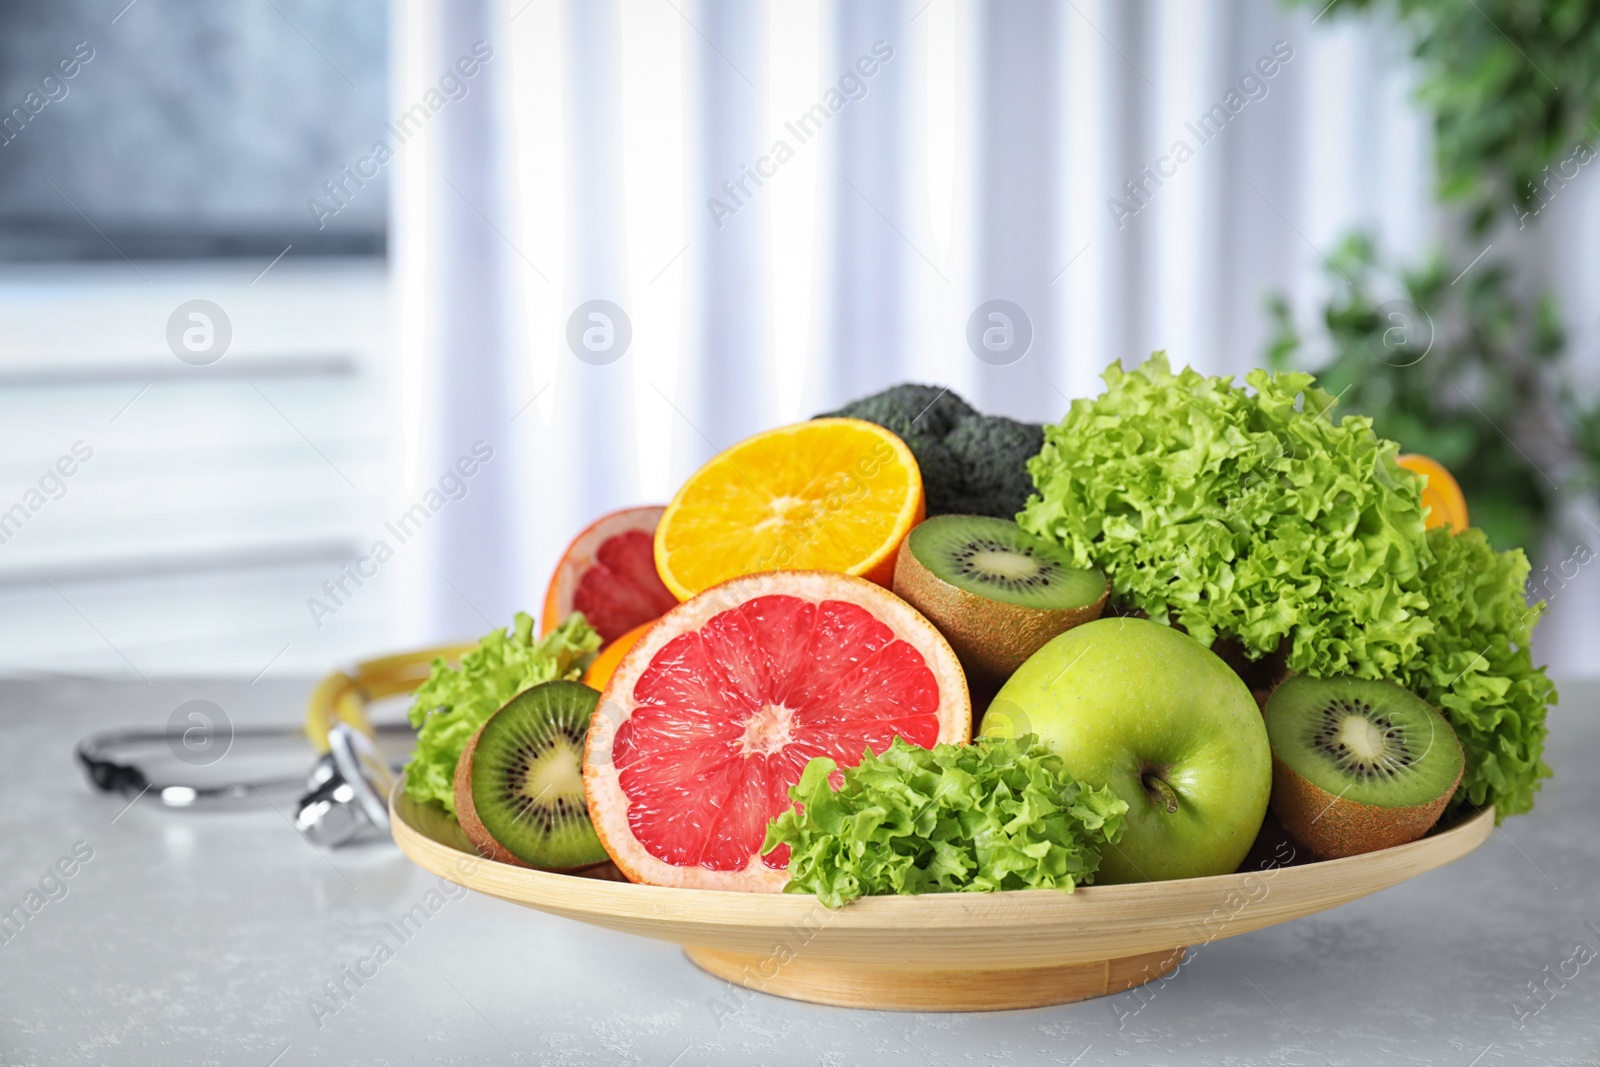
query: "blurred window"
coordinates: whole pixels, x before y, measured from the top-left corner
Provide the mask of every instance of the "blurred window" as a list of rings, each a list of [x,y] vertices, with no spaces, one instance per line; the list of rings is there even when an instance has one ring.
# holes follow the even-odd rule
[[[339,180],[383,131],[387,101],[387,4],[379,0],[262,0],[222,4],[193,0],[138,0],[120,12],[102,0],[9,0],[0,9],[0,258],[13,261],[273,256],[291,241],[296,254],[376,255],[384,252],[388,177],[380,171],[319,229],[307,200],[330,197],[324,183]]]
[[[386,262],[387,173],[354,184],[343,175],[384,131],[388,82],[388,5],[380,0],[324,4],[304,0],[31,2],[0,4],[0,672],[239,673],[314,671],[385,643],[389,592],[380,582],[355,591],[330,618],[312,619],[305,604],[369,545],[395,472]],[[319,219],[309,200],[340,207]]]

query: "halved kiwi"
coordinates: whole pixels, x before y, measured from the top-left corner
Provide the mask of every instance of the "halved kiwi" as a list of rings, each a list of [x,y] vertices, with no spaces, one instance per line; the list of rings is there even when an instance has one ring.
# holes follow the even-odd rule
[[[1437,822],[1460,781],[1464,768],[1463,750],[1450,723],[1429,704],[1394,683],[1366,679],[1293,677],[1278,686],[1266,703],[1264,715],[1274,759],[1274,779],[1270,806],[1288,832],[1311,850],[1325,857],[1350,856],[1403,844],[1421,837]]]
[[[928,618],[947,638],[969,675],[979,682],[1000,683],[1049,640],[1076,625],[1099,618],[1110,588],[1099,570],[1076,568],[1063,548],[1026,532],[1012,521],[984,516],[946,515],[929,519],[914,528],[899,549],[892,590]]]
[[[577,682],[557,680],[536,685],[520,693],[492,715],[469,740],[457,764],[454,785],[456,815],[465,833],[486,857],[499,861],[549,870],[575,870],[604,862],[609,859],[593,828],[587,812],[582,774],[582,761],[587,730],[601,694]]]

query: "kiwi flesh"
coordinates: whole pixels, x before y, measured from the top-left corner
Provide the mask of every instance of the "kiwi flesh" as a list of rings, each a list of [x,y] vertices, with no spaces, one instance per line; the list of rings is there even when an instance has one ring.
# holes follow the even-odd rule
[[[587,731],[600,695],[596,690],[576,682],[560,680],[539,684],[520,693],[493,714],[471,738],[458,762],[454,780],[456,814],[464,831],[483,855],[496,861],[548,870],[578,870],[609,860],[589,820],[583,787],[582,761]]]
[[[943,515],[926,520],[914,528],[899,548],[892,590],[930,620],[948,640],[972,680],[979,685],[1001,683],[1031,655],[1059,633],[1099,617],[1109,594],[1109,583],[1099,570],[1076,568],[1063,548],[1024,531],[1015,522],[987,516]]]
[[[1452,726],[1435,708],[1396,684],[1376,680],[1295,676],[1279,685],[1265,704],[1264,717],[1273,754],[1274,776],[1270,807],[1290,834],[1319,855],[1334,859],[1401,845],[1421,837],[1437,823],[1462,778],[1465,756]]]

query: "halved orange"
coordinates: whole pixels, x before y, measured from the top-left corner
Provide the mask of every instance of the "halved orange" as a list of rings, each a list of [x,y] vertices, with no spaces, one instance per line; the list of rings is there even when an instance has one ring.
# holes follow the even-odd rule
[[[1467,506],[1460,486],[1444,466],[1428,456],[1420,454],[1402,454],[1397,457],[1398,466],[1423,476],[1422,504],[1427,511],[1424,524],[1427,530],[1447,525],[1454,534],[1469,528],[1469,520]]]
[[[913,454],[898,436],[874,424],[851,418],[823,418],[767,431],[736,444],[708,462],[682,486],[655,528],[654,553],[657,571],[668,589],[682,600],[739,576],[775,570],[823,570],[864,577],[888,588],[899,545],[925,512],[921,473]]]
[[[639,639],[654,625],[656,620],[652,619],[628,631],[604,646],[586,671],[582,679],[583,683],[597,690],[603,690],[625,655]]]

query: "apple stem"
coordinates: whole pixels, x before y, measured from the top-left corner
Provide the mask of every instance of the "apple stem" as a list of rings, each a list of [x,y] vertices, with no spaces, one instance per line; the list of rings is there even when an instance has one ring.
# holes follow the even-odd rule
[[[1178,810],[1178,801],[1177,794],[1166,780],[1156,774],[1148,772],[1141,777],[1142,784],[1158,807],[1162,807],[1170,814],[1176,814]]]

